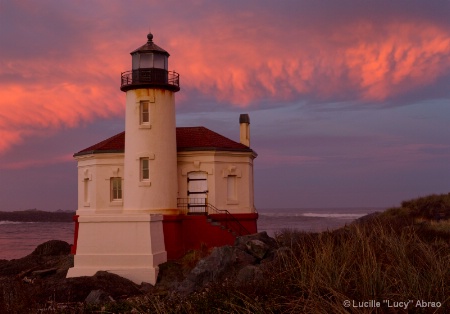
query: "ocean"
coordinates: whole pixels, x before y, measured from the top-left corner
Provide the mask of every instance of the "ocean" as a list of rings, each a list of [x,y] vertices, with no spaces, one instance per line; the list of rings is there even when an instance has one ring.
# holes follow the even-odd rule
[[[317,232],[336,229],[350,223],[356,219],[374,212],[384,210],[379,208],[311,208],[309,209],[259,209],[258,231],[265,231],[271,236],[284,229],[297,230],[312,232]],[[72,244],[74,233],[74,222],[22,222],[0,221],[0,259],[15,259],[23,257],[31,253],[40,244],[49,240],[62,240]]]

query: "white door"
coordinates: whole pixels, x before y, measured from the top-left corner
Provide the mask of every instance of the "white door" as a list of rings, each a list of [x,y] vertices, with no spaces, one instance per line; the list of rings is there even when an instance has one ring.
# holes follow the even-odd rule
[[[208,194],[207,181],[207,172],[189,172],[188,175],[188,190],[187,192],[189,201],[188,208],[190,213],[201,212],[205,212],[206,210],[207,192]]]

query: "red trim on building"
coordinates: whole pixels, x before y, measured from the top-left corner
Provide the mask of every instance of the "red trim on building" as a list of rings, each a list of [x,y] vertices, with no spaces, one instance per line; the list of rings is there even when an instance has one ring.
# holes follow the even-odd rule
[[[215,215],[164,215],[163,224],[164,237],[167,254],[169,260],[177,259],[183,256],[187,251],[195,249],[200,249],[202,245],[209,248],[233,244],[236,238],[226,227],[228,218],[226,215],[219,214]],[[257,232],[257,222],[258,214],[254,213],[250,214],[233,214],[233,217],[238,220],[240,224],[248,230],[249,234]],[[212,223],[207,220],[212,218]]]
[[[74,215],[72,218],[75,223],[74,238],[74,243],[71,247],[71,254],[75,255],[76,254],[77,246],[77,242],[79,230],[79,224],[78,219],[79,215]]]

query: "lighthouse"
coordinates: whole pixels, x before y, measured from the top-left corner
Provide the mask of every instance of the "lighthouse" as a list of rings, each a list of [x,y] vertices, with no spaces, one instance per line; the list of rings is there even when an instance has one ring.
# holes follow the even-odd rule
[[[240,114],[239,121],[240,138],[238,143],[203,126],[185,127],[176,127],[175,110],[175,93],[180,90],[179,74],[168,69],[169,53],[154,43],[152,34],[148,34],[145,44],[131,52],[131,70],[121,73],[120,89],[125,93],[126,102],[125,119],[125,131],[90,146],[74,154],[78,168],[78,207],[74,218],[75,224],[73,251],[75,266],[69,269],[67,277],[92,276],[98,271],[109,271],[138,283],[146,282],[152,284],[156,283],[160,264],[183,256],[189,250],[233,244],[237,237],[257,232],[258,215],[254,203],[253,164],[257,154],[250,146],[250,119],[248,114]]]
[[[74,154],[79,164],[79,177],[82,182],[83,196],[79,197],[79,203],[85,204],[77,210],[76,253],[74,259],[74,267],[69,269],[67,277],[90,276],[101,270],[114,273],[138,283],[147,282],[152,284],[156,283],[158,272],[158,265],[168,260],[165,248],[163,228],[163,214],[177,214],[177,163],[175,105],[175,92],[180,90],[178,73],[168,71],[168,61],[169,53],[154,43],[152,34],[147,34],[147,43],[132,52],[132,69],[121,74],[121,89],[126,95],[125,143],[121,142],[128,154],[123,155],[123,150],[108,149],[103,152],[93,149],[85,153]],[[106,189],[105,180],[110,180],[110,194]]]
[[[175,110],[175,93],[180,90],[178,73],[168,70],[168,61],[169,53],[155,44],[153,40],[153,36],[150,32],[147,36],[148,42],[131,53],[132,57],[132,70],[121,74],[121,90],[126,92],[125,150],[127,153],[124,160],[125,167],[124,190],[124,211],[128,212],[172,214],[177,212],[177,160]]]

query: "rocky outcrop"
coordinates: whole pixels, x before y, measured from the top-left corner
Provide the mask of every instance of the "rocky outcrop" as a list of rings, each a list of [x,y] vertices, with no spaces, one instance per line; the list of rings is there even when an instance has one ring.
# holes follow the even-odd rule
[[[186,269],[182,261],[173,261],[160,265],[160,277],[155,287],[148,284],[138,285],[117,275],[106,272],[100,272],[90,277],[65,278],[68,269],[73,266],[73,257],[70,253],[70,246],[64,241],[49,241],[40,245],[29,255],[23,258],[9,261],[0,260],[0,313],[17,312],[26,312],[30,309],[37,311],[50,308],[49,303],[55,309],[72,306],[77,310],[87,305],[94,306],[114,302],[121,302],[127,298],[142,296],[146,294],[159,295],[165,295],[174,293],[182,297],[205,288],[210,284],[219,283],[223,280],[230,280],[238,284],[246,284],[255,282],[262,278],[274,261],[288,253],[286,248],[279,248],[275,240],[269,237],[265,232],[254,234],[237,238],[234,245],[214,248],[209,255]]]
[[[70,245],[64,241],[52,240],[39,245],[31,254],[23,258],[7,261],[2,261],[0,264],[0,277],[5,276],[9,277],[13,276],[17,279],[22,279],[26,276],[29,276],[32,272],[42,270],[54,268],[56,269],[56,273],[61,274],[69,268],[73,266],[73,256],[69,255],[70,251]]]
[[[177,292],[182,295],[187,295],[204,287],[210,283],[230,277],[236,277],[237,282],[249,282],[262,277],[262,270],[260,265],[271,261],[275,255],[278,248],[276,241],[268,236],[265,231],[260,233],[238,237],[233,246],[226,246],[214,248],[209,256],[199,261],[194,268],[180,284],[177,289]]]
[[[66,255],[70,254],[71,250],[71,245],[66,242],[58,240],[50,240],[36,247],[36,249],[30,254],[32,255],[45,256],[51,256]]]
[[[101,304],[114,301],[114,299],[106,292],[100,289],[96,290],[92,290],[86,298],[85,301],[88,304]]]
[[[63,241],[49,241],[38,246],[33,253],[23,258],[9,261],[1,261],[0,266],[0,313],[19,312],[27,313],[29,309],[37,310],[48,308],[50,303],[54,304],[81,304],[85,301],[94,304],[135,296],[142,295],[141,287],[128,280],[117,275],[105,272],[100,272],[90,277],[66,278],[67,270],[73,266],[73,257],[70,253],[70,245]]]

